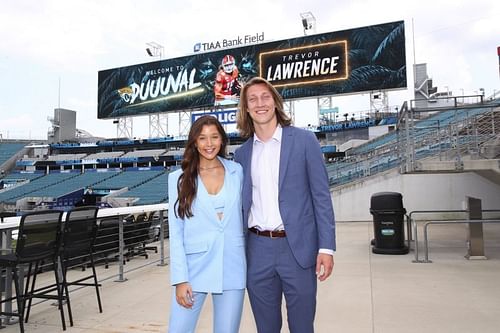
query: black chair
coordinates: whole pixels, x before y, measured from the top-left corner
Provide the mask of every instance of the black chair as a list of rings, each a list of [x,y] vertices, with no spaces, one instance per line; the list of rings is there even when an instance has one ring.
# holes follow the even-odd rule
[[[158,247],[153,245],[154,246],[148,246],[148,244],[156,241],[159,239],[160,231],[160,226],[153,226],[154,214],[148,214],[144,216],[144,220],[142,223],[141,232],[142,230],[142,239],[141,237],[142,246],[145,251],[153,251],[158,254]]]
[[[136,221],[143,225],[139,229],[143,232],[141,233],[142,237],[141,240],[143,249],[146,251],[149,250],[158,253],[158,246],[149,246],[147,245],[159,239],[159,226],[153,226],[154,214],[143,214],[143,221]]]
[[[21,332],[24,332],[24,322],[28,322],[29,309],[25,316],[26,302],[28,300],[28,309],[30,308],[33,298],[53,299],[57,299],[60,313],[63,330],[67,330],[64,316],[63,301],[68,298],[64,295],[64,290],[62,282],[59,277],[58,266],[58,253],[60,244],[62,211],[47,210],[33,213],[29,213],[21,217],[16,244],[14,252],[7,253],[0,256],[0,267],[7,269],[10,268],[15,287],[15,297],[6,298],[1,302],[10,302],[16,298],[17,304],[17,312],[1,312],[0,314],[19,317],[19,324]],[[49,263],[53,268],[55,279],[55,284],[35,288],[36,284],[36,278],[42,263]],[[28,265],[28,271],[26,275],[26,281],[24,293],[21,291],[18,270],[22,269],[21,265]],[[32,279],[30,289],[30,279]],[[55,290],[56,295],[52,294]]]
[[[128,259],[134,256],[144,256],[147,260],[148,256],[147,250],[154,250],[156,254],[158,250],[156,246],[148,246],[146,245],[154,240],[154,231],[152,228],[152,221],[147,214],[140,214],[136,216],[129,216],[129,218],[125,218],[124,229],[125,248],[128,250],[125,255]]]
[[[102,311],[102,306],[99,289],[100,285],[98,282],[93,255],[94,247],[97,231],[97,217],[98,207],[79,207],[67,212],[63,225],[63,229],[60,256],[62,265],[63,283],[68,300],[67,302],[70,321],[72,324],[72,315],[68,286],[91,286],[95,288],[98,305],[100,314]],[[69,268],[83,265],[91,268],[91,274],[84,276],[72,281],[67,281],[67,272]]]

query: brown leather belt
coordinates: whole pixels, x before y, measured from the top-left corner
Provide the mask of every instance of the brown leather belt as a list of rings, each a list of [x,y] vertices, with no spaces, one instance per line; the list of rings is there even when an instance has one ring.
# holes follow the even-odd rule
[[[274,231],[261,231],[258,229],[254,227],[250,228],[248,230],[260,236],[269,237],[271,238],[286,237],[286,233],[284,230]]]

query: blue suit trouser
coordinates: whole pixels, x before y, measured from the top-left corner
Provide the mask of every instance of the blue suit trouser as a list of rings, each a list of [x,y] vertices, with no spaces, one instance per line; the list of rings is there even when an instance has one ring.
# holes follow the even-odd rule
[[[226,290],[221,293],[212,293],[213,311],[213,333],[238,333],[242,314],[245,289],[238,289],[236,290]],[[193,292],[194,303],[192,309],[187,309],[179,305],[176,300],[175,288],[174,286],[173,291],[168,333],[194,333],[201,310],[208,293]]]
[[[282,298],[284,294],[286,304],[288,325],[291,333],[313,333],[316,304],[317,280],[314,266],[306,269],[302,268],[295,259],[286,238],[271,238],[249,233],[247,247],[247,288],[252,309],[256,323],[258,333],[280,333],[282,325],[282,315],[281,310]]]

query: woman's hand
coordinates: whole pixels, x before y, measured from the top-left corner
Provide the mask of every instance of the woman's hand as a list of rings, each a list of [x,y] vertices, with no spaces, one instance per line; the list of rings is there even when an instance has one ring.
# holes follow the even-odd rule
[[[176,285],[176,300],[179,305],[188,309],[191,309],[194,303],[194,301],[192,289],[189,283],[188,282],[184,282]]]

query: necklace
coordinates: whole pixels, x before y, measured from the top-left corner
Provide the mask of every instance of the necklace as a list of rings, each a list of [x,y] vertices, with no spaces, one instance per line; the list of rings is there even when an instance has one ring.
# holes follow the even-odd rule
[[[205,167],[199,166],[199,169],[202,170],[208,170],[222,167],[223,166],[219,164],[215,166]]]

